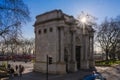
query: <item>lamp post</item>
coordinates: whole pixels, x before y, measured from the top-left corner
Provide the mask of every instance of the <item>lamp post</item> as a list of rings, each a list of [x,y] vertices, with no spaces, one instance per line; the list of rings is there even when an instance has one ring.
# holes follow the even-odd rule
[[[46,56],[47,63],[46,66],[46,80],[48,80],[48,58],[49,58],[47,54]]]
[[[46,80],[48,80],[48,65],[52,64],[52,57],[51,57],[47,55],[46,56],[46,63],[47,61],[46,66]]]

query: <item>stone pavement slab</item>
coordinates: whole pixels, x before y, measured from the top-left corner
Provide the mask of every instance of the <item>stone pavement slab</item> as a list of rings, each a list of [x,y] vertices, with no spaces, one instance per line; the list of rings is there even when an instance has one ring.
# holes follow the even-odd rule
[[[81,70],[79,71],[74,73],[70,73],[63,75],[57,75],[49,74],[48,79],[49,80],[82,80],[82,78],[86,75],[91,74],[91,71],[89,70]],[[46,80],[46,74],[41,73],[37,72],[31,72],[29,73],[23,74],[23,78],[22,76],[21,80]],[[20,77],[15,77],[15,79],[13,80],[20,80]]]
[[[103,76],[104,77],[108,80],[120,80],[120,64],[116,65],[115,65],[108,67],[96,67],[97,71],[101,73]]]

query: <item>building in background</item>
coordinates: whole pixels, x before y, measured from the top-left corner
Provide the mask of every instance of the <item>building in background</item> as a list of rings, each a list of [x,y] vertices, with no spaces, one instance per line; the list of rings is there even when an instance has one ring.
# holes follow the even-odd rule
[[[93,43],[94,31],[92,27],[87,25],[85,27],[83,32],[83,26],[77,26],[76,21],[76,19],[72,16],[70,16],[64,13],[60,10],[52,10],[54,11],[47,12],[43,14],[41,14],[36,17],[36,21],[34,25],[35,33],[35,49],[36,61],[34,65],[34,70],[36,71],[45,73],[46,71],[47,56],[51,57],[52,64],[47,65],[49,66],[48,73],[60,74],[64,74],[68,72],[74,72],[79,70],[80,69],[87,69],[92,68],[94,67],[93,48]],[[84,35],[83,33],[84,31]]]

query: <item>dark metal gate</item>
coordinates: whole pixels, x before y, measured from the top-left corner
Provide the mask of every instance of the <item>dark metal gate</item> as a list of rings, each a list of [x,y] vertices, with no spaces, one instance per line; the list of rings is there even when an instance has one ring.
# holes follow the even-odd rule
[[[80,54],[81,51],[81,47],[80,46],[76,46],[76,57],[77,65],[77,69],[80,70],[80,63],[81,65],[80,60],[80,56],[81,52]]]

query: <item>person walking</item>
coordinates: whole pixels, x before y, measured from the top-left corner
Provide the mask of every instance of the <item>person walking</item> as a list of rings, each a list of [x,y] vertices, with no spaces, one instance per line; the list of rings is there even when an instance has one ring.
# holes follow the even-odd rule
[[[9,75],[9,79],[11,80],[12,76],[11,71],[11,65],[9,63],[7,66],[7,72]]]
[[[17,77],[19,73],[18,69],[18,65],[15,66],[15,72],[16,70],[15,74]]]
[[[14,69],[10,66],[12,65],[8,64],[8,68],[9,80],[13,80],[14,78]]]
[[[92,74],[89,75],[84,78],[83,80],[95,80],[95,79],[98,74],[97,75],[96,71],[92,71]]]
[[[13,80],[14,78],[14,72],[15,72],[13,67],[11,67],[10,72],[11,76],[10,80]]]
[[[24,71],[24,66],[23,65],[19,65],[19,76],[20,78],[19,79],[21,80],[22,76],[22,74]]]

